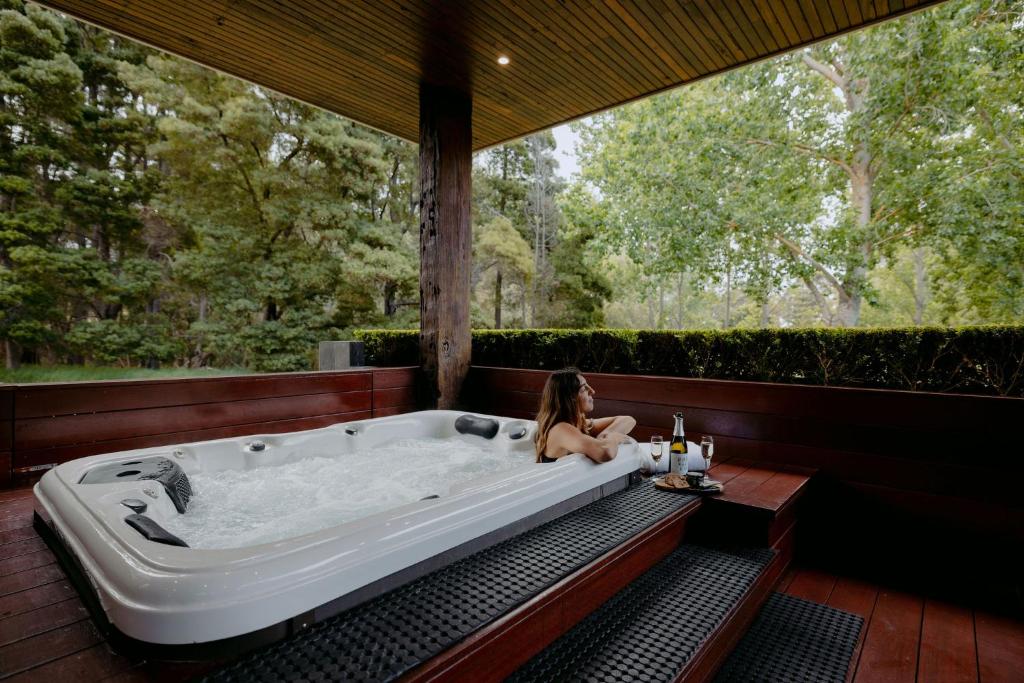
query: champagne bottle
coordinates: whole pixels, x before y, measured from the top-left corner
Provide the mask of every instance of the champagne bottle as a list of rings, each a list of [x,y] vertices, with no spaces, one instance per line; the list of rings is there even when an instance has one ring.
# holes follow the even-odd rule
[[[670,446],[670,471],[684,476],[688,473],[687,456],[687,444],[686,440],[682,413],[678,412],[674,414],[675,424],[672,438]]]

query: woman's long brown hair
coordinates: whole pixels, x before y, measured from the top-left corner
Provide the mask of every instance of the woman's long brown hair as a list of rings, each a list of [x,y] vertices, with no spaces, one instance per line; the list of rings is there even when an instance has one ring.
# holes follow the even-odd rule
[[[535,438],[536,452],[536,461],[541,462],[544,455],[550,430],[560,422],[566,422],[582,430],[585,424],[585,417],[579,399],[581,385],[579,369],[572,367],[552,372],[544,387],[537,416],[538,427]]]

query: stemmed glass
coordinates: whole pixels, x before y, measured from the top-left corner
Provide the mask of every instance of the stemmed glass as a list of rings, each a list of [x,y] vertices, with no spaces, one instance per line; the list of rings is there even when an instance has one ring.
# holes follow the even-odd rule
[[[709,435],[706,435],[702,437],[700,444],[701,454],[705,462],[704,481],[706,482],[710,480],[709,474],[710,466],[714,450],[714,444],[713,437]]]
[[[650,453],[655,464],[653,469],[652,474],[658,472],[658,464],[662,456],[663,450],[663,437],[655,435],[650,438]]]

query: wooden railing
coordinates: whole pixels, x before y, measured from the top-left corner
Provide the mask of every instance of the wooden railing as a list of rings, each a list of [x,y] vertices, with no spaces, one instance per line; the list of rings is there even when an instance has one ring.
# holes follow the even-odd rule
[[[274,433],[310,429],[340,422],[399,413],[415,409],[416,368],[362,368],[344,371],[295,373],[155,380],[98,381],[52,384],[7,385],[0,387],[0,488],[27,483],[53,465],[91,454],[257,433]]]
[[[645,441],[653,434],[671,435],[674,411],[683,410],[688,436],[715,435],[716,457],[810,467],[818,471],[803,514],[798,545],[803,561],[866,574],[890,584],[903,582],[919,589],[981,590],[1024,611],[1024,585],[1014,554],[1024,540],[1024,465],[1017,431],[1024,422],[1024,399],[695,379],[586,373],[589,383],[596,389],[595,414],[630,414],[639,420],[634,436]],[[481,412],[533,418],[548,371],[473,366],[464,395],[466,405]]]

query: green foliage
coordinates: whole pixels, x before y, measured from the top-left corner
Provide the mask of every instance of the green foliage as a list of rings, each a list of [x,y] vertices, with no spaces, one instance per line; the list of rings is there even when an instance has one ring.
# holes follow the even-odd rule
[[[606,226],[605,242],[610,251],[625,253],[651,273],[692,273],[704,284],[741,290],[760,304],[802,285],[812,297],[822,324],[853,326],[861,323],[862,305],[877,305],[880,293],[870,273],[905,250],[926,247],[942,257],[924,282],[941,291],[942,321],[1021,321],[1024,310],[1024,283],[1020,270],[1024,203],[1024,136],[1020,113],[1024,102],[1022,0],[960,0],[605,113],[576,127],[583,139],[581,166]]]
[[[865,330],[823,329],[777,329],[665,331],[631,330],[476,330],[473,334],[473,361],[474,365],[546,369],[575,365],[585,371],[799,384],[941,392],[1024,396],[1024,326],[980,326],[955,328],[918,327]],[[361,331],[355,336],[366,343],[367,362],[376,365],[416,364],[418,356],[418,334],[414,331]]]
[[[0,7],[0,342],[9,367],[22,358],[119,364],[244,365],[260,371],[310,368],[315,344],[353,325],[409,326],[417,321],[415,148],[334,116],[172,57],[159,55],[125,40],[31,4],[7,0]]]
[[[388,366],[419,365],[419,330],[399,330],[355,330],[352,335],[354,339],[364,343],[366,362],[371,365]]]

